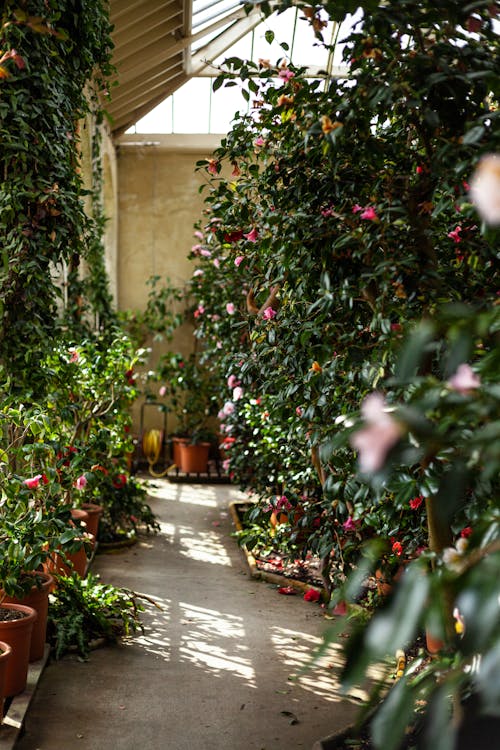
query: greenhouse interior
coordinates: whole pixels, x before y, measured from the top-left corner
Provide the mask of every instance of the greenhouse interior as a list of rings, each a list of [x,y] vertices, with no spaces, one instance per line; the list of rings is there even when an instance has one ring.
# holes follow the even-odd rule
[[[500,728],[500,3],[496,0],[353,0],[246,2],[235,0],[3,0],[0,37],[0,316],[0,750],[194,750],[494,750]]]

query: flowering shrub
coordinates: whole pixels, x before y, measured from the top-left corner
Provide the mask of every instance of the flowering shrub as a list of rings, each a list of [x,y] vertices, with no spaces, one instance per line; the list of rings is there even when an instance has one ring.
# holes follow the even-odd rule
[[[359,21],[343,37],[346,79],[314,81],[285,57],[276,64],[229,59],[214,88],[238,83],[251,110],[235,117],[233,128],[211,158],[197,164],[207,175],[206,210],[192,253],[199,263],[192,282],[198,333],[223,378],[235,377],[244,395],[236,400],[228,394],[222,411],[232,439],[228,470],[262,497],[262,513],[272,496],[290,496],[295,479],[313,481],[322,524],[304,540],[344,575],[356,569],[332,601],[359,595],[359,585],[384,557],[388,568],[412,558],[391,602],[349,643],[346,680],[360,677],[368,663],[409,642],[425,627],[442,637],[442,652],[419,683],[405,678],[391,694],[374,725],[376,747],[396,748],[405,725],[414,719],[422,697],[431,708],[426,718],[427,746],[444,747],[455,730],[447,721],[450,696],[477,690],[484,711],[493,704],[486,692],[487,672],[470,681],[470,659],[475,647],[494,665],[499,620],[491,582],[480,583],[482,573],[495,564],[497,524],[493,499],[498,496],[498,402],[496,393],[498,309],[498,250],[494,228],[483,223],[474,174],[478,164],[489,185],[499,148],[494,21],[495,7],[482,3],[376,2],[364,1]],[[304,10],[320,43],[325,11],[339,22],[358,2],[331,3]],[[483,631],[468,604],[470,632],[460,606],[462,593],[491,614]],[[460,573],[445,566],[458,556],[468,559]],[[466,551],[460,533],[468,526],[474,530]],[[272,433],[272,451],[265,450],[266,430]],[[457,645],[457,621],[465,635]],[[270,428],[258,413],[268,412]]]

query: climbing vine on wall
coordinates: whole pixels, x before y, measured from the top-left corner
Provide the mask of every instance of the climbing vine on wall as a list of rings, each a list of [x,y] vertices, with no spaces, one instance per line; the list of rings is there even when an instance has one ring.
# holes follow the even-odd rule
[[[59,326],[83,325],[84,304],[77,279],[80,261],[94,262],[103,229],[102,217],[90,218],[85,214],[83,200],[85,193],[79,168],[79,122],[92,108],[84,90],[88,81],[93,80],[97,91],[104,95],[106,78],[110,73],[110,26],[106,5],[98,0],[20,0],[13,2],[4,2],[0,31],[0,165],[2,180],[0,191],[0,362],[18,390],[28,385],[35,393],[42,385],[36,377],[36,364],[41,354],[52,342]],[[61,277],[64,269],[68,270],[67,298],[63,306]],[[70,314],[64,316],[64,306]]]

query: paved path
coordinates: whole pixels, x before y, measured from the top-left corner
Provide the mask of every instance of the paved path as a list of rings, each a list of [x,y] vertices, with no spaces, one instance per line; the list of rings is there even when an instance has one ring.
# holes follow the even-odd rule
[[[151,486],[151,504],[161,524],[161,533],[147,538],[125,552],[97,555],[92,568],[103,581],[126,586],[149,595],[161,606],[161,610],[149,605],[142,618],[146,628],[144,635],[93,651],[88,662],[83,663],[73,656],[50,662],[43,673],[26,721],[26,731],[16,745],[16,750],[296,750],[311,747],[315,741],[350,722],[356,714],[357,700],[340,698],[335,677],[339,657],[335,646],[320,665],[293,680],[289,679],[308,661],[313,648],[319,643],[326,623],[321,608],[298,597],[279,596],[276,586],[251,579],[241,550],[232,536],[233,527],[228,505],[239,493],[228,485],[189,485],[158,480]]]

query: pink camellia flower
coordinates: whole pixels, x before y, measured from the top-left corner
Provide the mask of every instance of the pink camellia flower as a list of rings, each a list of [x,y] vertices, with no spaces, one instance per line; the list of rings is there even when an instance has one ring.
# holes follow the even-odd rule
[[[228,378],[227,380],[227,384],[230,389],[232,389],[239,385],[240,385],[240,381],[237,379],[235,375],[231,374]]]
[[[77,479],[75,483],[75,487],[80,490],[85,488],[87,484],[87,479],[85,475],[80,475]]]
[[[352,213],[357,213],[361,211],[363,211],[363,207],[361,205],[357,204],[355,204],[352,208]]]
[[[202,245],[198,244],[196,244],[191,247],[191,252],[197,255],[199,255],[202,248]]]
[[[165,385],[162,385],[159,390],[159,396],[161,397],[165,396],[167,390]]]
[[[494,226],[500,225],[500,154],[496,153],[483,156],[479,162],[470,183],[470,195],[476,207],[479,214],[484,221]]]
[[[233,169],[231,173],[231,177],[235,178],[241,175],[241,171],[236,162],[233,162]]]
[[[234,261],[234,265],[238,268],[244,259],[244,256],[240,255],[241,256],[237,256]]]
[[[78,351],[75,349],[70,349],[71,356],[69,361],[71,362],[69,363],[73,363],[78,361],[79,357]]]
[[[244,393],[243,388],[240,386],[236,386],[233,390],[233,395],[232,393],[233,401],[237,401],[241,399],[243,397]]]
[[[303,409],[299,406],[297,406],[295,410],[298,417],[302,417],[303,411]]]
[[[374,208],[369,206],[370,207],[366,207],[360,215],[360,218],[373,221],[377,221],[378,217]]]
[[[230,302],[226,304],[226,309],[227,313],[231,315],[235,313],[235,308],[236,310],[234,303]]]
[[[210,174],[214,176],[218,174],[218,164],[217,160],[213,159],[210,159],[208,163],[207,170]]]
[[[288,81],[294,77],[295,77],[295,73],[290,70],[286,67],[282,67],[279,72],[278,75],[281,79],[287,82]]]
[[[211,257],[211,251],[205,248],[201,248],[201,249],[199,252],[200,255],[204,257],[209,258]]]
[[[257,242],[258,238],[258,231],[256,227],[254,227],[250,232],[243,235],[248,241],[253,242]]]
[[[203,276],[204,272],[202,269],[196,269],[193,273],[193,277]]]
[[[288,499],[286,495],[283,495],[277,499],[276,508],[278,510],[290,510],[292,507],[292,505]]]
[[[356,524],[352,517],[350,515],[347,520],[342,524],[344,531],[348,532],[352,531],[356,531]]]
[[[321,596],[320,592],[315,589],[311,588],[309,588],[304,594],[304,600],[310,602],[317,602],[320,600]]]
[[[480,387],[481,383],[479,376],[475,374],[471,367],[467,363],[462,363],[457,369],[456,373],[448,380],[447,384],[450,388],[459,392],[465,395],[469,394],[471,391]]]
[[[226,401],[222,409],[222,412],[224,416],[228,416],[234,413],[235,409],[235,406],[233,402],[229,401]]]
[[[416,169],[416,173],[418,174],[422,174],[423,172],[424,171],[422,166],[421,165],[417,165]]]
[[[227,472],[229,470],[230,464],[230,459],[225,459],[224,461],[223,459],[222,465],[223,471]]]
[[[254,140],[254,145],[258,147],[261,147],[265,145],[265,141],[263,137],[261,135]]]
[[[194,236],[199,239],[202,240],[204,239],[204,235],[202,231],[198,230],[196,230],[193,235]]]
[[[459,225],[453,230],[451,231],[446,235],[450,238],[456,243],[460,243],[461,241],[460,232],[461,234],[461,226]]]
[[[272,320],[277,314],[275,310],[270,306],[264,309],[262,315],[265,320]]]
[[[218,270],[220,266],[220,260],[217,258],[216,257],[213,261],[213,264]]]
[[[40,484],[40,480],[42,480],[42,474],[39,474],[35,476],[24,480],[24,484],[30,489],[37,489]]]
[[[365,398],[361,408],[362,415],[367,423],[366,427],[354,433],[351,438],[351,445],[359,454],[359,464],[362,472],[370,473],[379,471],[382,467],[389,451],[399,440],[403,432],[402,426],[391,417],[387,410],[387,405],[383,396],[379,393],[375,392]]]

